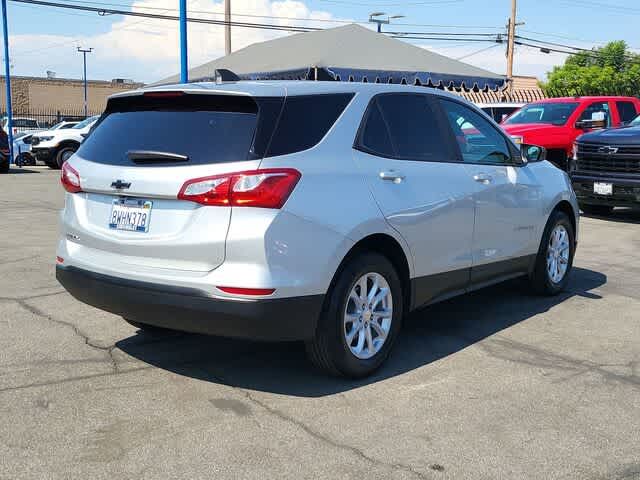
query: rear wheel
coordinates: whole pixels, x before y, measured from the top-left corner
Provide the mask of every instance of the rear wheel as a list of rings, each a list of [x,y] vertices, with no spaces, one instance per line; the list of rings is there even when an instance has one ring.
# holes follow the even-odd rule
[[[364,377],[374,372],[387,358],[400,328],[403,312],[403,302],[401,284],[398,275],[390,261],[379,254],[367,253],[354,258],[343,268],[328,295],[317,329],[315,338],[306,345],[308,354],[312,362],[327,373],[354,378]]]
[[[580,207],[583,212],[588,215],[606,216],[611,214],[613,210],[613,206],[604,205],[582,204],[581,203]]]
[[[530,277],[531,285],[536,292],[543,295],[556,295],[564,290],[568,282],[575,252],[575,235],[573,226],[568,216],[563,212],[555,210],[550,217],[545,229],[533,271]]]
[[[0,173],[5,174],[3,173],[8,173],[10,169],[10,165],[8,160],[8,156],[7,158],[0,157]]]

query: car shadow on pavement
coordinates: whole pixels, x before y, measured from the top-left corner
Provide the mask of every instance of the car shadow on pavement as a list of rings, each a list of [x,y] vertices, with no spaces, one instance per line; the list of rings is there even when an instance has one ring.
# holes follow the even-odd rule
[[[607,215],[603,216],[597,215],[587,215],[582,212],[581,216],[595,219],[613,222],[621,223],[636,224],[640,224],[640,209],[623,208],[625,209],[616,209],[611,213]]]
[[[400,375],[452,355],[490,336],[548,310],[574,296],[581,296],[597,302],[602,297],[590,291],[607,283],[606,275],[588,269],[574,268],[569,290],[558,297],[538,297],[527,292],[526,282],[521,279],[504,283],[416,311],[407,318],[391,355],[381,369],[371,377],[358,381],[328,377],[315,369],[305,358],[304,346],[300,343],[260,343],[164,331],[153,333],[142,332],[118,342],[115,346],[133,357],[156,367],[182,375],[214,383],[251,390],[303,397],[318,397],[343,392]]]
[[[7,174],[22,174],[37,173],[41,173],[37,170],[32,170],[27,168],[11,167],[8,173]]]

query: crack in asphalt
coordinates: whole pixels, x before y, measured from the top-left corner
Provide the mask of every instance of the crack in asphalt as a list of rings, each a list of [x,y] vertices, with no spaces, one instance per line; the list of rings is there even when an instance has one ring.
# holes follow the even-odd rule
[[[90,347],[98,350],[104,352],[107,356],[115,374],[119,373],[119,366],[114,356],[113,352],[116,347],[115,344],[107,346],[97,344],[86,334],[75,325],[72,323],[53,318],[53,317],[40,309],[28,303],[23,299],[15,299],[14,301],[23,308],[29,312],[39,317],[71,329],[73,333],[83,339],[85,344]]]
[[[19,385],[11,387],[7,387],[0,389],[0,393],[22,390],[23,389],[58,385],[72,382],[98,378],[116,375],[117,372],[108,372],[71,377],[55,380],[39,382],[28,384]],[[133,368],[123,371],[119,371],[117,375],[123,375],[149,369],[154,367],[150,365],[146,365],[138,368]]]
[[[20,297],[8,297],[0,296],[0,301],[13,302],[17,302],[42,298],[60,295],[66,293],[65,289],[49,293],[35,295]]]
[[[606,363],[599,363],[588,360],[583,360],[549,351],[499,336],[476,344],[491,357],[539,368],[549,369],[569,373],[561,381],[566,381],[573,378],[590,373],[597,373],[606,380],[612,381],[640,388],[640,377],[637,370],[640,363],[638,359],[623,363],[610,364]],[[627,368],[631,371],[628,375],[612,372],[604,367],[618,367]]]
[[[294,425],[310,436],[324,443],[340,450],[345,450],[374,465],[395,470],[401,470],[411,474],[417,478],[426,479],[430,477],[418,471],[412,466],[400,463],[387,463],[366,454],[363,450],[345,443],[341,443],[313,429],[309,426],[301,421],[253,397],[250,392],[236,387],[250,402],[278,418]],[[219,380],[225,383],[222,379]]]

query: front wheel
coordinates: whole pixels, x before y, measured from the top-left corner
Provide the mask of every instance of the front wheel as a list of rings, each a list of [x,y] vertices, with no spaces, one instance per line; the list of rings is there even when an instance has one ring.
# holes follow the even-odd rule
[[[569,275],[572,268],[575,251],[575,236],[574,227],[566,213],[559,211],[555,211],[551,215],[545,228],[533,271],[530,277],[531,284],[535,292],[544,295],[557,295],[565,289],[569,279]]]
[[[403,301],[401,283],[395,268],[387,258],[375,253],[367,253],[358,256],[349,261],[340,272],[328,294],[323,312],[319,321],[315,338],[306,345],[308,354],[312,362],[326,372],[334,375],[355,378],[365,377],[374,372],[387,358],[400,328],[403,314]]]
[[[66,145],[61,147],[56,154],[55,159],[55,164],[58,169],[62,168],[63,164],[75,153],[78,147],[71,145]]]

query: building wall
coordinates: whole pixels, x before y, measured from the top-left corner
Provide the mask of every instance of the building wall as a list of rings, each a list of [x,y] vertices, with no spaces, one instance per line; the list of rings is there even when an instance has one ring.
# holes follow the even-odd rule
[[[78,111],[82,109],[84,104],[83,97],[83,80],[71,79],[51,79],[36,77],[12,77],[12,104],[15,112],[45,111]],[[107,99],[112,94],[140,87],[144,84],[138,83],[125,84],[108,81],[88,81],[88,110],[93,113],[98,113],[104,110]],[[4,93],[5,85],[5,78],[0,76],[0,87]],[[1,98],[0,105],[2,111],[6,111],[5,98]]]

